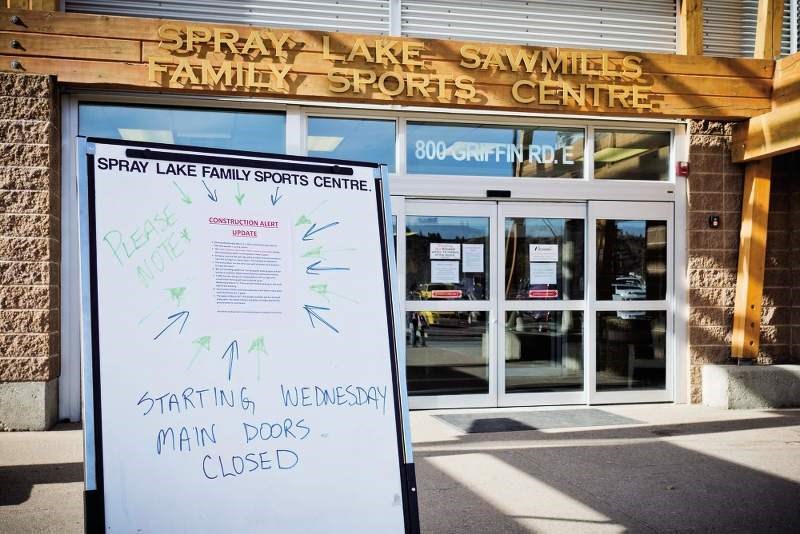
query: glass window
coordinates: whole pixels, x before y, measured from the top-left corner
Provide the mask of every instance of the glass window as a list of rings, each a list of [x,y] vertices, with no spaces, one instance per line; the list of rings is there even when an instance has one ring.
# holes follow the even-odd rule
[[[309,156],[344,159],[359,161],[364,161],[388,165],[390,172],[395,172],[395,144],[396,134],[395,121],[367,119],[309,117],[308,124],[307,150]]]
[[[601,300],[662,300],[666,298],[667,273],[667,222],[662,220],[619,220],[597,219],[597,268],[596,299]]]
[[[407,166],[409,174],[463,175],[507,177],[528,177],[579,178],[583,176],[583,161],[584,131],[580,129],[541,127],[517,127],[477,124],[443,124],[419,122],[408,122],[407,127]]]
[[[598,391],[604,391],[638,389],[666,389],[666,311],[603,311],[597,313],[597,361],[596,382]]]
[[[536,218],[505,218],[505,239],[506,255],[505,259],[506,279],[505,295],[507,300],[583,300],[584,256],[583,252],[584,232],[584,219]]]
[[[594,179],[603,179],[665,181],[669,180],[670,132],[625,131],[595,130]]]
[[[583,313],[579,311],[543,311],[506,311],[505,338],[505,372],[506,392],[578,391],[582,389],[583,381]]]
[[[407,379],[409,395],[444,395],[478,393],[488,393],[488,376],[489,372],[488,357],[488,336],[487,311],[415,311],[406,314],[406,337]]]
[[[487,300],[489,296],[489,219],[484,217],[441,216],[406,216],[406,271],[408,300]]]
[[[88,103],[79,105],[79,135],[125,140],[254,151],[280,154],[285,153],[285,114],[276,112],[259,112],[196,108],[177,108],[150,106],[136,106]]]

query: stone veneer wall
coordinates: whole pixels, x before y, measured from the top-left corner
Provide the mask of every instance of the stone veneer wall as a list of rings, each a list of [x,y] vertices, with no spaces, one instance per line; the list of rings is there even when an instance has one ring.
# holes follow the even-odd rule
[[[0,429],[47,429],[57,419],[57,378],[60,372],[59,309],[60,204],[59,113],[55,80],[49,76],[0,73]]]
[[[744,166],[732,163],[730,149],[731,123],[692,121],[690,127],[690,161],[688,231],[689,285],[689,343],[691,402],[701,402],[701,369],[704,364],[724,363],[729,359],[736,280]],[[800,186],[797,182],[800,159],[790,155],[774,159],[770,203],[764,294],[762,302],[762,328],[759,363],[786,363],[800,360],[800,271],[800,225],[791,223],[800,216]],[[722,223],[719,229],[709,229],[708,219],[711,214],[720,215]]]

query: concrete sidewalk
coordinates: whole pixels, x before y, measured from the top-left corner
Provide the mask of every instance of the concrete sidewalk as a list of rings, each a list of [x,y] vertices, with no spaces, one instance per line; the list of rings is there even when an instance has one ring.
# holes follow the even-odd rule
[[[424,532],[711,532],[797,532],[800,521],[800,410],[732,412],[695,406],[637,405],[595,408],[639,421],[635,424],[476,434],[466,434],[435,416],[442,413],[486,412],[486,418],[514,417],[514,412],[565,408],[426,411],[412,413],[422,528]],[[69,424],[49,433],[0,433],[0,532],[82,532],[82,495],[81,431]]]

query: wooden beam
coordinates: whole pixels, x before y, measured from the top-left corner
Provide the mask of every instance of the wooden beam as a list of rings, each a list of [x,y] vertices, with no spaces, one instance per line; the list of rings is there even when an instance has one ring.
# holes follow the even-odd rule
[[[770,112],[752,118],[748,121],[739,123],[734,127],[731,148],[733,163],[749,162],[783,154],[800,149],[800,100],[790,104],[784,105]]]
[[[758,355],[761,320],[761,305],[763,289],[770,192],[771,158],[746,164],[745,172],[738,265],[731,352],[733,358],[755,359]]]
[[[0,4],[0,6],[8,9],[25,9],[43,11],[58,11],[60,6],[59,0],[3,0]]]
[[[758,7],[754,58],[763,59],[773,59],[779,56],[781,52],[781,39],[783,20],[783,0],[759,0]]]
[[[263,73],[275,66],[270,54],[234,53],[209,45],[171,52],[161,45],[157,29],[166,23],[186,28],[187,22],[154,19],[11,10],[0,21],[0,70],[55,75],[60,83],[128,90],[161,90],[176,93],[262,95],[347,102],[391,103],[401,105],[454,106],[511,111],[602,114],[738,120],[769,112],[775,61],[743,58],[720,58],[686,55],[562,49],[430,39],[392,38],[396,54],[405,43],[414,44],[424,65],[401,65],[389,60],[376,62],[363,52],[345,60],[357,42],[366,47],[379,37],[285,29],[287,57],[280,67],[288,69],[281,87],[250,83],[243,68],[234,80],[210,83],[214,76],[201,76],[204,65],[221,76],[220,66],[240,59]],[[243,45],[249,32],[265,30],[252,27],[225,25],[224,29],[239,32],[239,45]],[[385,76],[386,86],[367,83],[363,88],[355,82],[356,71],[361,79]],[[617,75],[599,76],[596,72],[624,72],[628,69],[638,73],[635,78]],[[456,91],[458,77],[475,88],[472,92]],[[482,63],[480,67],[466,60],[474,56]],[[149,70],[148,61],[156,58],[158,65]],[[180,64],[183,75],[175,77]]]
[[[732,162],[741,163],[774,156],[800,149],[800,131],[797,127],[800,122],[800,52],[780,59],[776,61],[771,102],[772,110],[764,114],[755,116],[748,121],[739,123],[734,126],[732,144]]]
[[[775,71],[773,79],[773,91],[772,96],[773,110],[784,105],[800,99],[800,52],[795,53],[777,60],[775,64]]]
[[[703,55],[703,0],[682,0],[680,4],[679,29],[680,40],[679,42],[678,53],[685,55]]]

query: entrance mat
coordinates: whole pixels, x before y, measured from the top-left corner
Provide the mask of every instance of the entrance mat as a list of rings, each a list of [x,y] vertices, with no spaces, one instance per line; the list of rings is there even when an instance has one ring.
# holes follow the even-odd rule
[[[436,417],[458,428],[466,433],[479,433],[502,432],[581,427],[639,424],[643,422],[597,409],[577,409],[573,410],[555,410],[518,412],[508,413],[501,417],[493,417],[491,413],[469,413],[436,415]]]

